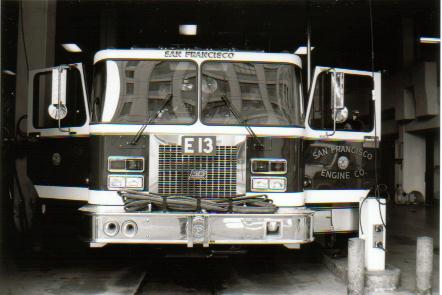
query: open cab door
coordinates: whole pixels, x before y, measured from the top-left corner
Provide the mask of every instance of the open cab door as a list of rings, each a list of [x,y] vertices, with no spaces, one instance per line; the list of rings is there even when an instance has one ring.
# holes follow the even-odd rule
[[[30,71],[29,76],[27,134],[34,139],[29,141],[29,147],[26,152],[26,173],[38,193],[39,198],[50,199],[88,201],[89,149],[89,119],[88,102],[85,89],[85,82],[82,65],[78,63],[49,68],[34,70]]]
[[[28,101],[28,117],[27,124],[28,134],[41,137],[67,136],[72,135],[84,135],[88,134],[89,126],[89,120],[88,103],[82,63],[74,63],[76,64],[62,65],[57,67],[34,70],[30,71],[29,76]]]
[[[380,139],[381,129],[381,73],[324,67],[316,67],[309,95],[306,117],[306,123],[304,151],[306,203],[345,203],[358,202],[367,195],[375,180],[374,168],[375,150]]]

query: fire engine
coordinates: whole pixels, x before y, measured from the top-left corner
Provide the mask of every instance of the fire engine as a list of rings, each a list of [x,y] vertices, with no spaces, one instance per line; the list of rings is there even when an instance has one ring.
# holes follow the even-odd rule
[[[176,244],[209,246],[219,244],[279,244],[292,249],[313,241],[316,236],[344,233],[357,233],[366,240],[367,251],[382,251],[385,246],[385,206],[369,193],[376,183],[376,150],[380,141],[381,73],[328,67],[315,67],[308,92],[303,87],[301,58],[295,54],[258,52],[166,49],[99,50],[95,56],[91,92],[87,91],[83,67],[80,63],[30,71],[27,134],[32,140],[27,156],[27,173],[40,199],[76,200],[85,203],[78,210],[90,220],[90,247],[101,247],[107,244]]]

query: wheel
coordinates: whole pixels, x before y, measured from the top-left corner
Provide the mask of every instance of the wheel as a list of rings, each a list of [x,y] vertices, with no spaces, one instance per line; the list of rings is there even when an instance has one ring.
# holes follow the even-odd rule
[[[13,178],[13,182],[9,191],[12,203],[12,216],[17,239],[19,246],[21,246],[35,250],[41,249],[41,237],[40,239],[42,217],[41,204],[39,200],[38,195],[32,183],[26,174],[26,158],[17,158],[15,164],[15,169]]]

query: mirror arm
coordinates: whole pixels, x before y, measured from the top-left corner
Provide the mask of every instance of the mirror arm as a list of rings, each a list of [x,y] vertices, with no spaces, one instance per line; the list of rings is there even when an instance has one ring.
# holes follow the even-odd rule
[[[328,72],[332,72],[331,78],[332,80],[332,94],[333,116],[333,131],[330,133],[326,132],[326,136],[330,137],[331,136],[335,135],[336,131],[337,111],[337,110],[342,111],[344,107],[344,89],[343,91],[344,85],[344,74],[335,71],[335,68],[331,68],[326,71]]]
[[[58,105],[57,103],[58,111],[59,111],[61,107],[61,79],[58,79],[58,84],[59,82],[58,89]],[[61,116],[59,115],[57,119],[58,123],[58,130],[61,132],[66,132],[71,134],[71,130],[70,128],[64,129],[61,126]],[[68,69],[71,67],[68,65],[62,65],[58,67],[58,71],[60,72],[64,70],[62,69]]]
[[[333,107],[333,131],[331,133],[327,132],[326,131],[326,136],[329,137],[333,136],[334,134],[335,136],[336,130],[336,109],[337,108]]]

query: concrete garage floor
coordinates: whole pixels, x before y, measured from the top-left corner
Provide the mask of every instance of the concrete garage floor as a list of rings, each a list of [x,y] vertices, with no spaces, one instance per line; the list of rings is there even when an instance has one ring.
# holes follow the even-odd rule
[[[227,258],[219,254],[211,258],[205,258],[207,252],[197,251],[191,252],[200,257],[189,257],[189,251],[183,248],[171,248],[160,250],[150,247],[139,246],[135,247],[115,246],[98,249],[90,249],[71,238],[65,237],[51,243],[48,250],[40,254],[23,253],[16,251],[9,256],[8,267],[0,278],[0,294],[150,294],[282,294],[346,294],[346,285],[319,262],[320,250],[316,245],[309,245],[298,251],[291,251],[281,247],[262,248],[258,247],[250,248],[246,254],[233,255]],[[439,294],[439,243],[438,236],[439,214],[436,210],[413,206],[397,206],[388,209],[388,245],[387,262],[402,269],[402,285],[398,292],[387,294],[411,294],[415,284],[415,237],[422,235],[428,235],[435,238],[435,255],[434,294]]]
[[[272,294],[276,295],[291,294],[309,295],[314,294],[346,294],[346,286],[322,265],[316,259],[319,254],[315,249],[310,248],[296,253],[279,248],[272,248],[272,250],[253,249],[246,255],[224,259],[223,258],[188,260],[190,259],[175,259],[164,265],[154,263],[148,268],[156,271],[147,272],[144,282],[137,294],[165,294],[169,295],[188,294]]]
[[[404,205],[391,207],[387,209],[388,214],[387,225],[387,263],[391,264],[401,269],[401,285],[400,290],[414,290],[416,282],[415,272],[416,258],[416,238],[420,236],[428,236],[433,238],[434,244],[434,253],[433,294],[439,294],[439,263],[440,259],[439,248],[440,243],[439,236],[439,205],[436,205],[437,208],[427,208],[420,206]]]

